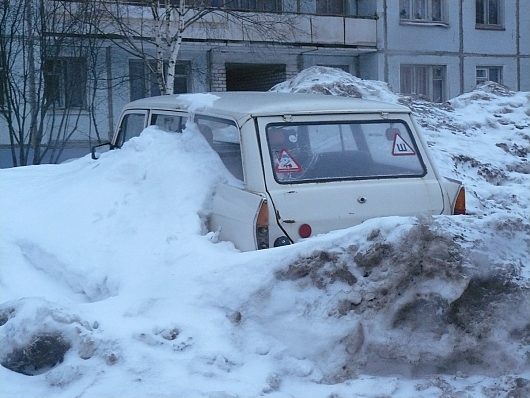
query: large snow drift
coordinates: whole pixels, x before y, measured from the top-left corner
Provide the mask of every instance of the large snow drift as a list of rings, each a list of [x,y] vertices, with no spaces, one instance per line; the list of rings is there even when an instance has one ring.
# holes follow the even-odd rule
[[[320,93],[325,85],[331,93],[352,93],[406,103],[413,108],[442,174],[463,180],[467,187],[470,216],[452,217],[374,219],[352,228],[323,235],[292,246],[242,254],[203,229],[215,184],[231,178],[191,124],[182,135],[169,135],[152,128],[96,161],[86,158],[63,164],[0,170],[0,326],[0,396],[5,397],[107,397],[247,397],[456,396],[469,397],[525,396],[530,394],[530,261],[529,93],[511,93],[496,85],[488,85],[441,105],[393,95],[383,83],[364,81],[330,68],[312,68],[276,89],[312,91],[312,81]]]

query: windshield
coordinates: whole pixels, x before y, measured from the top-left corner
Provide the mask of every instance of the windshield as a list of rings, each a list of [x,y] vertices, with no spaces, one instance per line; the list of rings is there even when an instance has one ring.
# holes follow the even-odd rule
[[[399,177],[420,177],[425,175],[425,168],[407,124],[401,120],[330,122],[308,123],[274,123],[267,125],[266,130],[270,156],[275,178],[280,183],[290,183],[326,180],[384,178]]]

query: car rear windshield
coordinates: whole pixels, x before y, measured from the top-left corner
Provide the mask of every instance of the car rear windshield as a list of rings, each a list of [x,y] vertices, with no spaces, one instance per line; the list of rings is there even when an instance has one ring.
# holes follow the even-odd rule
[[[290,183],[329,180],[421,177],[427,173],[415,142],[408,126],[403,120],[385,120],[383,121],[321,122],[317,123],[274,123],[267,125],[266,131],[272,165],[276,181],[280,183]]]

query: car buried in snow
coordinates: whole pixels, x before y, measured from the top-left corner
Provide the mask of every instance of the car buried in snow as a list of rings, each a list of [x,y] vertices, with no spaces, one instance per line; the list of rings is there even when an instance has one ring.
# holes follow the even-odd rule
[[[197,108],[195,95],[160,96],[134,101],[125,106],[113,138],[107,145],[111,148],[119,148],[127,140],[140,134],[145,127],[155,125],[168,132],[181,133],[187,123],[193,122],[231,174],[238,180],[238,184],[220,184],[216,189],[208,222],[209,230],[218,232],[219,239],[231,241],[241,250],[253,250],[286,245],[314,235],[352,226],[374,217],[452,214],[465,214],[465,190],[460,182],[441,177],[436,170],[408,107],[359,99],[312,94],[226,92],[212,94],[214,101]]]

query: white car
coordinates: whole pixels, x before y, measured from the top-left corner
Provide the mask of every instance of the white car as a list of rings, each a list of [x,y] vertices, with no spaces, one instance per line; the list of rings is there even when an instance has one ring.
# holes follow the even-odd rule
[[[232,241],[240,250],[261,249],[289,244],[314,235],[359,224],[369,218],[394,215],[402,216],[450,214],[465,214],[465,191],[460,182],[442,177],[436,171],[408,108],[404,106],[342,97],[308,94],[226,92],[212,94],[218,97],[207,106],[197,109],[193,106],[193,95],[152,97],[131,102],[124,109],[116,132],[109,146],[117,149],[128,139],[139,134],[146,126],[154,125],[171,132],[180,133],[188,120],[193,121],[228,169],[240,182],[234,185],[224,184],[217,187],[208,228],[219,233],[220,239]]]

